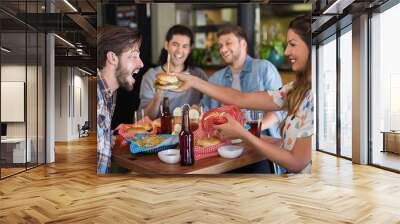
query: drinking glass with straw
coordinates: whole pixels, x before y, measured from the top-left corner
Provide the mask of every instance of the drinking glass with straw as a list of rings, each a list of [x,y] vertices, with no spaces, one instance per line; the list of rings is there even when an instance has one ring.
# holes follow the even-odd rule
[[[203,106],[200,106],[200,118],[199,119],[201,120],[203,116],[204,112]]]
[[[137,112],[135,109],[134,114],[134,124],[137,125]]]

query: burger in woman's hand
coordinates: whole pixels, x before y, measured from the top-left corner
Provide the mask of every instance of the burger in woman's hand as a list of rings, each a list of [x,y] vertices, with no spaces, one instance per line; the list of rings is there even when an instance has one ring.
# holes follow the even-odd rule
[[[165,73],[159,73],[156,75],[155,86],[155,87],[160,89],[167,90],[172,90],[177,89],[181,86],[182,82],[174,75],[169,74]]]

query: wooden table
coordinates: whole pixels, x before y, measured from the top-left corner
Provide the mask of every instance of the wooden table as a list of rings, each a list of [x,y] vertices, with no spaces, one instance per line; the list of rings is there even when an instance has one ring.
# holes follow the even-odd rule
[[[215,156],[195,161],[195,164],[191,166],[180,166],[180,164],[168,164],[161,161],[156,154],[147,155],[143,154],[133,154],[127,149],[122,149],[116,148],[113,152],[112,158],[114,162],[138,174],[220,174],[257,162],[267,159],[265,156],[255,150],[251,150],[243,144],[239,144],[245,148],[241,156],[233,159],[226,159],[219,156]]]

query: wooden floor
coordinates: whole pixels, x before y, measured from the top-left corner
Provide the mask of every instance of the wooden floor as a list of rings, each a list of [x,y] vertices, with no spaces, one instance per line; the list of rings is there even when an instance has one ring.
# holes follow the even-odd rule
[[[397,170],[400,170],[400,154],[398,154],[390,152],[383,152],[376,150],[373,155],[373,164],[374,164],[386,167]]]
[[[35,163],[29,163],[28,163],[26,168],[25,165],[26,164],[18,164],[17,167],[11,167],[3,168],[5,167],[0,168],[1,178],[5,178],[9,176],[14,175],[21,172],[28,170],[26,169],[31,169],[36,167],[39,166]]]
[[[26,168],[25,167],[21,168],[23,167],[18,167],[16,168],[0,168],[1,170],[1,178],[2,178],[18,173],[26,170]]]
[[[110,176],[100,177],[96,175],[96,142],[94,137],[67,144],[58,144],[56,152],[57,163],[40,167],[0,181],[0,223],[172,223],[386,223],[400,223],[400,175],[368,166],[352,165],[350,161],[341,159],[318,152],[313,153],[313,171],[311,175],[276,176],[236,175],[212,176],[191,176],[187,177],[167,176],[160,177]]]

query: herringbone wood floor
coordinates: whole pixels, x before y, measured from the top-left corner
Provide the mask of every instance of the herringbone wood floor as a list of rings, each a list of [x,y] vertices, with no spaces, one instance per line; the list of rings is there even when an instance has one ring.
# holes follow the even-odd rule
[[[381,223],[400,223],[400,175],[367,166],[352,165],[350,161],[315,152],[313,156],[313,175],[296,175],[284,177],[276,176],[246,176],[230,175],[220,176],[158,177],[112,176],[100,177],[96,175],[96,139],[92,137],[67,144],[57,144],[56,156],[57,160],[55,164],[40,167],[7,179],[0,181],[0,223],[172,223]]]

